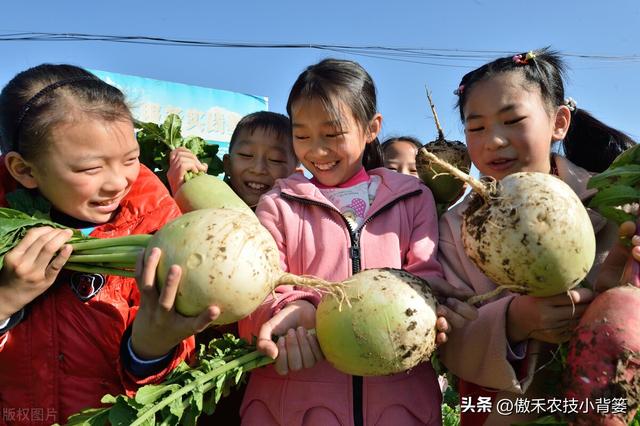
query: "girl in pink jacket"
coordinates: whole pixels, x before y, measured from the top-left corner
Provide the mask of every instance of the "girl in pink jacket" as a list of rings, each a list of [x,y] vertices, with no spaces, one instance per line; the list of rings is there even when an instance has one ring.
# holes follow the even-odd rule
[[[442,270],[437,258],[438,227],[434,200],[429,190],[416,179],[380,167],[382,163],[377,138],[383,118],[376,111],[375,86],[366,71],[355,62],[328,59],[307,68],[296,81],[289,96],[287,110],[292,122],[295,154],[314,177],[310,180],[299,174],[277,181],[273,190],[261,198],[256,213],[263,225],[272,233],[280,250],[282,267],[290,273],[313,275],[327,280],[340,281],[363,269],[385,267],[402,268],[429,281],[435,289],[448,287],[442,280]],[[306,331],[315,327],[315,308],[319,300],[315,293],[283,286],[250,317],[240,322],[240,334],[246,338],[257,337],[258,348],[276,360],[275,365],[253,371],[241,409],[244,425],[441,425],[441,396],[435,372],[428,361],[406,373],[382,377],[354,377],[339,372],[325,361],[315,337]],[[451,298],[438,309],[438,342],[442,344],[451,325],[457,326],[475,315],[475,309]],[[468,293],[448,291],[451,296],[464,296]]]
[[[460,115],[465,127],[466,141],[471,159],[482,175],[500,179],[514,172],[537,172],[553,174],[568,184],[586,204],[596,191],[587,189],[587,182],[594,172],[603,171],[620,152],[635,144],[629,137],[601,123],[585,111],[577,108],[573,100],[564,98],[563,65],[557,54],[546,49],[498,59],[464,75],[458,90]],[[550,385],[559,380],[558,374],[548,367],[558,343],[567,341],[593,296],[593,290],[585,286],[557,296],[541,297],[504,293],[479,307],[479,319],[450,333],[448,344],[442,348],[441,359],[449,369],[463,380],[460,388],[463,425],[504,425],[527,421],[550,413]],[[473,289],[478,295],[495,289],[496,285],[477,268],[465,254],[460,235],[463,212],[468,204],[468,198],[444,214],[440,223],[440,257],[447,281],[458,288]],[[618,235],[616,226],[594,211],[588,210],[597,240],[597,257],[585,281],[599,287],[603,282],[600,267]],[[566,157],[552,154],[552,145],[561,139]]]

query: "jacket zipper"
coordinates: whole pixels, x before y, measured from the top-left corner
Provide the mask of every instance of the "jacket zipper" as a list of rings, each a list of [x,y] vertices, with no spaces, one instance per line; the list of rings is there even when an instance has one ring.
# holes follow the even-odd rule
[[[352,276],[361,271],[361,257],[360,236],[365,225],[370,222],[375,217],[387,210],[397,203],[408,198],[419,195],[422,191],[417,190],[394,199],[386,204],[365,220],[359,230],[354,231],[347,220],[336,208],[331,205],[294,196],[281,192],[281,196],[285,199],[298,201],[304,204],[312,205],[327,208],[338,213],[343,220],[349,232],[351,242],[351,246],[349,250],[352,261]],[[354,426],[363,426],[363,376],[352,376],[353,404]]]

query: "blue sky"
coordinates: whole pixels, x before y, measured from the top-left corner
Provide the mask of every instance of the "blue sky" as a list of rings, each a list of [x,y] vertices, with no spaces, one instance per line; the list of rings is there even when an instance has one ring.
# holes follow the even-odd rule
[[[283,0],[261,1],[158,1],[150,2],[113,0],[108,2],[23,0],[3,2],[0,18],[0,34],[26,31],[31,32],[78,33],[150,36],[220,42],[321,44],[334,45],[402,47],[483,51],[479,57],[453,61],[417,60],[440,65],[421,64],[313,49],[212,48],[157,46],[95,42],[32,42],[0,41],[0,85],[4,85],[17,72],[43,62],[72,63],[89,68],[136,75],[269,97],[271,111],[283,112],[290,87],[303,68],[328,56],[357,60],[369,71],[377,85],[379,108],[384,118],[382,136],[410,134],[426,142],[435,138],[436,132],[425,94],[425,84],[431,89],[445,133],[449,139],[462,139],[462,127],[454,107],[455,97],[452,93],[463,74],[503,52],[524,51],[548,45],[564,53],[628,58],[624,60],[569,57],[567,94],[603,121],[640,139],[639,115],[640,73],[640,1],[628,0],[602,2],[593,0],[535,1],[508,0],[420,1],[373,1],[325,0],[316,2]]]

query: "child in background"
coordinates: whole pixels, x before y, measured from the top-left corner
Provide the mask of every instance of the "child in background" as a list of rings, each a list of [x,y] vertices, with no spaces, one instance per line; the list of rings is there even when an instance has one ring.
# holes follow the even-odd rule
[[[458,90],[460,115],[465,127],[466,143],[473,163],[482,174],[499,180],[512,173],[525,171],[554,174],[571,187],[585,203],[595,194],[585,186],[593,172],[604,170],[618,154],[634,143],[630,138],[600,122],[565,97],[562,77],[564,66],[557,54],[545,49],[498,59],[464,75]],[[549,394],[544,385],[559,380],[545,367],[558,343],[567,341],[593,296],[590,288],[577,288],[566,294],[549,297],[537,297],[505,293],[479,307],[479,319],[451,332],[448,344],[442,348],[442,362],[461,379],[460,394],[474,405],[482,395],[499,400],[503,398],[548,398]],[[458,288],[471,289],[480,295],[497,287],[465,255],[460,234],[462,215],[468,204],[468,198],[444,214],[440,223],[440,257],[447,281]],[[596,282],[600,266],[617,238],[616,226],[594,211],[589,211],[597,241],[597,255],[593,266],[586,279],[588,283]],[[494,405],[491,414],[470,410],[462,415],[463,425],[500,425],[529,420],[542,414],[499,415]],[[562,139],[566,157],[552,153],[552,145]]]
[[[410,136],[402,136],[398,137],[393,137],[386,140],[381,144],[384,162],[384,166],[400,173],[418,177],[416,165],[416,156],[419,149],[423,146],[419,140]]]
[[[254,210],[261,195],[269,191],[273,186],[276,179],[287,177],[293,173],[298,163],[295,157],[292,146],[290,121],[286,116],[272,112],[262,111],[247,115],[239,121],[231,137],[229,148],[229,153],[224,155],[223,160],[225,175],[225,180],[241,199]],[[170,153],[170,167],[167,174],[172,192],[175,194],[184,181],[184,176],[187,171],[197,172],[206,170],[206,165],[201,163],[192,152],[185,148],[178,148]]]
[[[269,191],[277,179],[284,178],[294,173],[298,162],[293,151],[290,119],[283,114],[265,111],[261,111],[246,115],[238,122],[230,139],[229,153],[224,155],[223,160],[225,175],[225,181],[243,201],[254,210],[261,195]],[[187,171],[197,172],[206,171],[206,164],[201,163],[193,153],[185,148],[178,148],[170,153],[170,167],[167,174],[171,189],[174,195],[184,182],[184,176]],[[202,419],[202,424],[211,421],[222,422],[226,424],[236,424],[240,422],[239,412],[244,386],[234,390],[219,402],[213,415]],[[227,332],[237,334],[237,324],[207,329],[196,337],[198,343],[220,337]]]
[[[64,422],[68,416],[83,409],[101,406],[100,398],[106,394],[132,393],[141,385],[158,381],[193,352],[193,336],[219,315],[219,309],[213,306],[196,318],[181,317],[172,310],[179,271],[173,268],[168,278],[170,284],[159,296],[152,284],[159,251],[152,252],[139,292],[134,279],[60,270],[73,251],[66,243],[72,235],[70,230],[40,227],[31,229],[20,243],[6,254],[0,274],[0,407],[4,422],[30,424]],[[173,199],[153,173],[138,163],[139,148],[135,138],[132,117],[121,91],[76,66],[43,64],[20,73],[5,86],[0,95],[0,136],[3,155],[0,167],[0,205],[24,210],[25,204],[15,204],[16,192],[49,203],[51,220],[99,238],[153,232],[180,213]],[[13,419],[6,413],[23,413]]]
[[[435,206],[431,192],[418,180],[383,168],[377,138],[383,117],[377,112],[375,87],[369,74],[355,62],[327,59],[309,67],[299,76],[290,93],[286,109],[292,122],[295,155],[313,176],[311,180],[299,173],[278,181],[273,190],[261,198],[256,213],[262,224],[272,233],[279,248],[284,270],[299,275],[311,275],[333,281],[342,281],[361,270],[382,267],[402,268],[429,281],[436,291],[449,287],[442,281],[442,269],[436,257],[438,234]],[[428,361],[405,373],[382,377],[354,377],[339,372],[324,360],[315,336],[306,331],[315,326],[315,313],[319,298],[315,292],[281,285],[249,318],[239,321],[240,335],[250,340],[256,336],[258,349],[276,360],[275,364],[252,372],[241,410],[242,422],[247,425],[288,425],[441,424],[441,395],[435,372]],[[474,308],[449,297],[447,306],[438,306],[438,343],[444,343],[450,327],[460,325],[476,314]],[[464,296],[470,292],[449,291],[445,296]]]

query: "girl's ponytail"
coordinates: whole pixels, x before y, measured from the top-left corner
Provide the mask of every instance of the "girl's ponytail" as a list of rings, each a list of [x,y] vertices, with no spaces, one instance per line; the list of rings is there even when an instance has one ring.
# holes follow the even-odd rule
[[[365,170],[371,170],[380,167],[384,166],[382,149],[378,138],[376,137],[374,140],[366,145],[365,148],[362,161]]]
[[[620,131],[610,127],[600,121],[583,109],[575,108],[571,115],[571,124],[563,141],[563,147],[565,155],[571,162],[589,171],[598,173],[604,171],[620,153],[637,143],[627,135]]]

